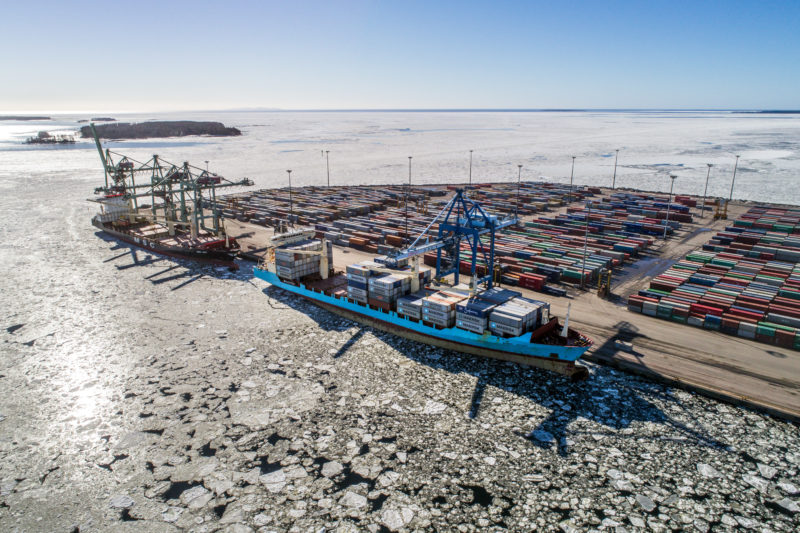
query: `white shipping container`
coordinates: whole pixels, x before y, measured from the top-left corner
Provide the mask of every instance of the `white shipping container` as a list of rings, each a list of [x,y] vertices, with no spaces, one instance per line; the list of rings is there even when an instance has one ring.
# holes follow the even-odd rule
[[[687,324],[697,327],[703,327],[704,320],[705,319],[696,317],[690,316],[689,316],[687,320]]]

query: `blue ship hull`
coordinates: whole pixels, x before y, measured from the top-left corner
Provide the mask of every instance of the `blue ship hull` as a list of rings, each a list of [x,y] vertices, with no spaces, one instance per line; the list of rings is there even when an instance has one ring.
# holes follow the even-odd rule
[[[487,334],[482,335],[456,328],[437,329],[405,318],[392,311],[387,312],[355,303],[283,281],[273,272],[255,267],[254,276],[270,284],[308,299],[324,309],[353,320],[402,337],[432,345],[465,353],[509,361],[551,370],[577,378],[584,378],[587,374],[586,368],[574,364],[591,346],[590,342],[583,346],[576,346],[552,344],[540,344],[531,342],[531,331],[519,337],[505,338]]]

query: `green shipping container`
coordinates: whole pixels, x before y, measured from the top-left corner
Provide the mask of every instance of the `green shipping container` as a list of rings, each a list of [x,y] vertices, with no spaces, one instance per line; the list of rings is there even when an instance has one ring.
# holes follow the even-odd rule
[[[762,321],[757,324],[772,328],[776,330],[781,329],[779,330],[788,331],[796,334],[796,328],[789,326],[784,325],[770,322]]]
[[[761,323],[757,326],[757,328],[756,333],[760,335],[766,335],[764,336],[774,337],[775,335],[775,328],[773,328],[769,326],[764,326],[760,325]]]

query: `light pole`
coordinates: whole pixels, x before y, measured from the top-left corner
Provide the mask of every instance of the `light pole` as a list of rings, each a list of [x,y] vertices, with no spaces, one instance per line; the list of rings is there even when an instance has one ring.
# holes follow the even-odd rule
[[[290,210],[290,217],[289,221],[293,228],[293,199],[292,195],[291,178],[291,174],[292,170],[287,170],[289,182],[289,188]]]
[[[473,150],[469,150],[470,157],[469,164],[469,182],[468,189],[471,188],[472,167]]]
[[[411,164],[412,156],[408,156],[409,164],[408,168],[409,172],[408,186],[406,191],[405,212],[405,238],[407,242],[410,242],[408,230],[408,204],[410,195],[411,181]]]
[[[205,160],[206,166],[207,168],[206,169],[207,174],[209,170],[209,161],[207,160]]]
[[[701,218],[704,218],[704,214],[707,192],[708,184],[709,182],[710,172],[713,165],[709,163],[707,163],[708,169],[706,181],[701,209]]]
[[[667,232],[671,203],[672,194],[675,180],[677,176],[675,175],[670,175],[671,181],[671,185],[669,197],[668,201],[668,205],[665,223],[664,228],[664,241],[667,237]]]
[[[330,177],[329,156],[329,150],[325,150],[326,159],[327,177],[327,186],[330,187]]]
[[[615,190],[615,182],[617,170],[617,159],[618,161],[619,148],[614,151],[616,152],[615,156],[614,171],[612,181],[612,190]]]
[[[733,175],[731,185],[729,200],[729,204],[732,200],[732,197],[734,188],[735,178],[738,165],[739,155],[736,155],[736,160],[733,172]]]
[[[573,202],[572,201],[573,184],[574,168],[574,167],[576,156],[572,156],[572,163],[570,179],[570,186],[568,198],[569,198],[569,203]]]
[[[518,218],[518,211],[520,195],[521,177],[521,172],[522,164],[518,164],[518,183],[516,200],[515,211],[515,218],[519,219]]]
[[[581,277],[581,288],[583,289],[585,285],[585,270],[588,242],[589,217],[590,213],[591,203],[590,200],[587,204],[587,209],[584,242],[583,259]]]

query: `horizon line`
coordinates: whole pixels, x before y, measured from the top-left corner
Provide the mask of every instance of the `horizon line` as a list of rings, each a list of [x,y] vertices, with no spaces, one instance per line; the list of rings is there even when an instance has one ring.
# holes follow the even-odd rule
[[[256,112],[322,112],[326,113],[335,112],[350,112],[355,113],[382,112],[401,113],[405,112],[448,113],[462,112],[467,113],[507,112],[530,113],[542,113],[619,112],[719,112],[742,113],[779,114],[800,114],[800,109],[762,108],[702,108],[698,107],[676,108],[594,108],[590,107],[568,108],[561,107],[547,108],[398,108],[282,108],[257,107],[241,107],[237,108],[213,109],[205,109],[122,111],[77,110],[73,111],[0,111],[0,116],[15,116],[24,117],[28,115],[68,115],[105,113],[134,114],[195,113]]]

